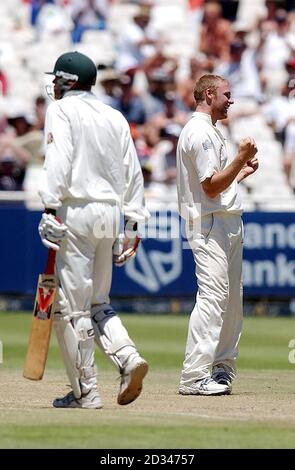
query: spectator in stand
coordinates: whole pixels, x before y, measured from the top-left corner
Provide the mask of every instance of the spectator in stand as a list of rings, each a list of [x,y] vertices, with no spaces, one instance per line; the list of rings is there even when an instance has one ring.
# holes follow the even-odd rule
[[[120,91],[120,95],[114,98],[112,106],[121,112],[127,120],[130,126],[139,126],[144,124],[146,120],[146,114],[142,98],[134,92],[133,86],[135,70],[131,69],[125,73],[120,75],[119,81]]]
[[[194,87],[197,80],[203,75],[207,73],[212,73],[214,69],[214,61],[208,59],[205,54],[199,53],[190,59],[189,64],[189,76],[177,82],[177,87],[178,93],[185,106],[189,112],[195,112],[195,101],[191,91]]]
[[[289,18],[287,12],[283,9],[276,10],[274,21],[263,21],[260,25],[260,42],[258,48],[259,59],[261,71],[262,79],[266,84],[266,89],[271,93],[277,93],[286,79],[285,63],[291,58],[292,52],[295,48],[295,34],[290,28]]]
[[[167,105],[167,92],[175,92],[175,108],[184,111],[188,111],[181,99],[178,95],[176,91],[176,87],[175,74],[168,71],[163,67],[159,68],[153,69],[149,72],[147,76],[148,84],[148,88],[146,93],[143,97],[144,102],[148,119],[149,119],[156,114],[161,113],[165,113]]]
[[[159,69],[163,69],[167,75],[175,76],[178,67],[178,63],[176,58],[172,56],[165,53],[160,46],[151,57],[146,58],[144,65],[144,71],[147,76],[153,73],[154,70]]]
[[[17,163],[14,158],[9,155],[0,155],[0,191],[18,191],[22,190],[25,172],[25,168]],[[0,153],[2,153],[2,140],[0,135]]]
[[[150,118],[149,123],[157,132],[164,128],[170,124],[177,124],[182,127],[187,123],[188,117],[187,109],[185,109],[184,105],[181,101],[176,92],[172,91],[167,91],[164,96],[163,103],[163,108],[161,112],[155,114]]]
[[[210,1],[205,3],[203,21],[200,36],[200,51],[207,55],[208,57],[213,59],[217,63],[221,60],[228,60],[229,56],[229,45],[233,37],[233,33],[231,25],[229,21],[222,18],[222,9],[220,3]]]
[[[265,4],[266,12],[265,20],[271,21],[275,21],[275,18],[278,7],[278,1],[276,0],[265,0]]]
[[[44,96],[40,95],[35,99],[35,118],[33,126],[34,129],[43,131],[44,129],[45,115],[47,106],[46,99]]]
[[[164,108],[164,100],[165,94],[169,91],[173,90],[174,86],[174,77],[166,72],[163,67],[162,68],[154,69],[147,75],[147,79],[148,87],[146,92],[143,98],[148,120],[154,115],[158,113],[163,112]]]
[[[189,18],[189,22],[190,28],[198,34],[202,18],[203,12],[204,0],[187,0],[188,6]]]
[[[99,65],[98,68],[98,82],[99,90],[98,92],[100,100],[104,103],[110,106],[114,107],[115,99],[119,96],[120,92],[119,79],[119,74],[113,67],[109,66]]]
[[[256,63],[256,51],[248,46],[241,38],[235,38],[230,45],[230,55],[229,60],[223,62],[215,69],[214,73],[222,76],[230,82],[233,99],[249,98],[259,102],[262,98],[262,94],[259,75]]]
[[[166,196],[170,196],[170,191],[167,191],[167,186],[160,182],[154,181],[153,177],[153,173],[152,164],[151,158],[147,157],[140,161],[142,172],[144,180],[144,185],[145,195],[149,198],[150,202],[154,201],[156,205],[154,209],[158,210],[158,201],[164,202]]]
[[[13,152],[15,163],[17,167],[20,167],[21,180],[15,189],[25,189],[23,190],[34,192],[35,198],[37,198],[38,185],[40,181],[40,174],[42,170],[43,160],[43,134],[42,130],[34,128],[34,121],[33,116],[31,117],[26,110],[21,108],[19,104],[11,104],[7,116],[7,121],[13,131],[10,137],[10,148]]]
[[[105,30],[108,14],[108,10],[109,4],[108,0],[71,0],[72,15],[72,19],[74,23],[74,28],[72,32],[72,39],[73,43],[77,43],[81,42],[82,36],[85,31],[90,30]]]
[[[7,121],[9,125],[13,128],[15,136],[14,139],[16,145],[25,152],[27,153],[27,157],[24,159],[27,165],[29,164],[38,163],[43,164],[43,132],[40,130],[34,129],[34,121],[33,116],[30,116],[26,110],[18,109],[15,108],[8,111],[7,117]]]
[[[35,23],[35,28],[36,32],[37,40],[48,40],[48,36],[55,36],[64,33],[69,33],[73,26],[69,11],[62,2],[62,0],[55,0],[55,2],[44,2],[39,11]]]
[[[45,4],[50,3],[52,4],[55,3],[55,0],[31,0],[31,22],[32,26],[35,26],[36,25],[38,16],[42,8]]]
[[[134,14],[133,21],[126,25],[123,32],[119,36],[117,41],[118,51],[118,57],[116,67],[118,70],[123,71],[132,68],[138,68],[143,67],[147,58],[153,56],[158,45],[159,35],[151,25],[150,22],[150,18],[151,6],[148,4],[137,5]]]
[[[144,104],[147,115],[147,121],[144,127],[145,135],[146,140],[149,146],[153,147],[160,141],[159,130],[171,122],[177,122],[183,125],[187,120],[187,109],[177,92],[174,74],[168,74],[164,68],[152,70],[148,76],[148,89],[146,93],[143,97]]]
[[[26,165],[30,158],[30,154],[26,150],[19,146],[14,133],[8,127],[4,133],[0,134],[0,190],[18,191],[23,189],[23,183],[25,175]]]
[[[293,91],[290,87],[290,81],[288,78],[281,89],[281,95],[272,97],[262,108],[263,113],[268,124],[272,129],[277,140],[284,145],[285,139],[285,131],[287,126],[295,117],[295,111],[293,98],[294,88]]]
[[[152,168],[153,180],[168,185],[173,185],[176,192],[176,154],[177,144],[182,128],[183,127],[176,123],[171,123],[160,130],[160,134],[161,140],[153,150],[150,160]]]

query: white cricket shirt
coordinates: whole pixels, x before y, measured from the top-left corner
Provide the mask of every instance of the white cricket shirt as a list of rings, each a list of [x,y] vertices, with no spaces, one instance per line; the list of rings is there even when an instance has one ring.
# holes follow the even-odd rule
[[[93,93],[84,91],[70,91],[60,100],[53,103],[48,107],[45,124],[45,131],[46,147],[42,186],[39,193],[45,207],[56,209],[60,207],[65,200],[83,200],[87,202],[98,201],[110,201],[119,204],[126,216],[139,221],[148,218],[149,214],[144,205],[143,182],[142,173],[127,121],[120,112],[101,102]]]
[[[211,116],[205,113],[195,112],[189,121],[182,130],[178,143],[177,152],[177,181],[178,199],[180,215],[186,219],[195,219],[216,212],[229,212],[238,214],[242,212],[242,206],[240,197],[238,191],[237,182],[235,181],[225,190],[214,198],[209,198],[204,191],[201,184],[205,179],[222,170],[230,163],[225,141],[221,133],[212,123]]]

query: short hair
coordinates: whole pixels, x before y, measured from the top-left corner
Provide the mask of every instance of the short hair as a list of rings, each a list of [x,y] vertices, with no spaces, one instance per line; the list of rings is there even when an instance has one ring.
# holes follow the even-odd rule
[[[208,74],[204,75],[196,82],[193,93],[197,105],[205,99],[204,95],[204,91],[209,88],[216,92],[217,86],[218,86],[218,82],[222,81],[227,82],[227,80],[220,76],[211,74]]]

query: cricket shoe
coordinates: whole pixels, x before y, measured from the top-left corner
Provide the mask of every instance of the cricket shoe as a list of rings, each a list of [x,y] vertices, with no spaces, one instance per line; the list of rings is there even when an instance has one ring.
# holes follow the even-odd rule
[[[143,380],[148,371],[148,365],[146,361],[139,356],[133,356],[131,360],[129,360],[127,364],[123,369],[121,375],[121,379],[120,390],[117,399],[118,405],[126,405],[134,401],[141,393]]]
[[[56,408],[76,408],[93,409],[97,409],[102,408],[102,403],[99,395],[97,390],[92,389],[86,394],[82,394],[81,399],[76,399],[72,391],[68,393],[68,394],[61,398],[56,398],[53,402],[53,406]]]
[[[226,385],[230,388],[230,392],[232,389],[232,384],[233,374],[228,367],[222,364],[218,364],[213,367],[212,376],[211,376],[213,380],[219,384]]]
[[[184,395],[208,395],[206,396],[215,395],[227,395],[231,393],[231,390],[229,386],[224,384],[220,384],[210,377],[205,378],[197,381],[188,386],[184,385],[180,385],[179,394]]]

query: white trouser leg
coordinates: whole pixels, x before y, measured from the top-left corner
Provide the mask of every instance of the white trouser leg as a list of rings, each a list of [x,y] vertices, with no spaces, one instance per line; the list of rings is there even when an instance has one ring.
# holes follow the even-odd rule
[[[67,236],[61,245],[57,258],[57,273],[59,277],[62,289],[55,309],[64,313],[84,311],[89,311],[92,304],[109,303],[109,294],[112,277],[112,248],[116,235],[117,211],[116,206],[102,203],[78,204],[68,204],[59,210],[58,214],[63,219],[69,230]],[[98,230],[101,226],[106,228],[105,236]]]
[[[115,239],[106,238],[99,240],[96,249],[93,271],[93,292],[91,301],[91,305],[109,304],[110,300],[109,295],[111,287],[112,277],[113,262],[112,247]]]
[[[70,231],[66,242],[61,248],[57,258],[57,273],[60,283],[56,305],[56,312],[54,320],[54,325],[58,341],[64,361],[68,377],[70,381],[75,397],[78,399],[92,388],[96,387],[97,383],[94,361],[94,336],[93,329],[90,317],[90,301],[92,293],[91,266],[91,256],[93,256],[93,246],[84,239],[80,239]]]
[[[93,229],[96,223],[103,225],[109,214],[112,220],[115,211],[113,207],[106,204],[92,203],[88,204],[70,201],[60,209],[58,214],[68,226],[68,233],[57,255],[56,271],[60,282],[55,310],[55,329],[73,391],[76,398],[80,398],[81,394],[85,394],[92,388],[96,386],[96,377],[94,367],[94,334],[90,315],[91,301],[93,293],[93,273],[96,260],[96,249],[101,240],[96,237]]]
[[[103,351],[112,361],[121,372],[128,361],[130,355],[138,355],[136,348],[133,342],[130,338],[126,329],[123,325],[120,319],[109,304],[103,304],[99,305],[94,305],[91,310],[92,323],[95,336],[95,340],[98,345]]]
[[[236,231],[236,234],[231,236],[231,248],[229,264],[229,298],[227,310],[224,316],[218,346],[216,350],[213,365],[218,364],[223,364],[229,367],[233,379],[236,374],[236,361],[238,354],[238,345],[242,330],[243,314],[242,302],[243,298],[242,275],[242,252],[243,248],[241,235],[242,229],[242,220],[241,222],[241,229]]]
[[[207,244],[201,240],[196,243],[196,248],[194,252],[196,264],[196,273],[198,280],[198,291],[195,306],[191,315],[189,323],[187,342],[181,380],[181,385],[189,385],[196,380],[201,379],[210,375],[210,368],[212,364],[219,337],[222,324],[222,313],[227,309],[228,295],[227,260],[225,255],[216,242],[210,239]]]
[[[110,301],[109,294],[111,286],[113,261],[112,248],[115,238],[108,237],[100,240],[97,245],[94,264],[93,277],[93,289],[91,313],[92,320],[95,336],[95,341],[102,350],[112,361],[121,372],[128,361],[130,355],[138,355],[134,343],[129,337],[127,330],[123,325],[120,319],[109,303]],[[108,216],[108,225],[113,226],[118,214],[113,210]]]
[[[232,232],[236,231],[237,225],[240,220],[240,216],[222,216],[214,214],[214,223],[212,224],[209,219],[202,224],[202,235],[191,242],[196,265],[196,273],[198,280],[198,291],[195,306],[190,318],[184,363],[180,383],[187,386],[197,380],[208,376],[221,340],[222,343],[221,332],[224,319],[228,311],[229,297],[229,276],[235,276],[239,273],[233,272],[240,264],[230,266]],[[234,334],[231,323],[231,328],[228,334],[231,339]],[[235,304],[237,302],[235,293]]]
[[[69,232],[65,241],[62,245],[57,255],[56,269],[60,284],[57,293],[57,298],[55,306],[56,311],[64,314],[77,315],[84,312],[90,312],[92,289],[92,268],[93,264],[92,259],[94,257],[95,247],[89,243],[84,239],[79,239],[76,234]]]
[[[96,371],[94,361],[94,334],[91,321],[90,316],[82,316],[70,318],[70,316],[56,313],[54,317],[54,326],[58,341],[65,365],[68,376],[75,396],[78,400],[82,394],[85,394],[97,386]]]

